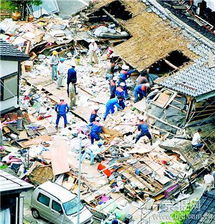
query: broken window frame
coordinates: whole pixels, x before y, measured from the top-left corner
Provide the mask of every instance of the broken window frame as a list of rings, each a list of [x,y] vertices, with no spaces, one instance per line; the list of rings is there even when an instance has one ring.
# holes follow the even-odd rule
[[[18,96],[18,90],[19,92],[18,83],[19,83],[18,80],[18,72],[13,72],[15,73],[12,73],[8,75],[1,78],[0,77],[1,83],[1,89],[0,93],[1,91],[0,101],[5,101],[12,98],[16,96]],[[6,82],[7,81],[9,81],[10,79],[14,82],[15,80],[16,84],[12,83],[13,88],[7,87]],[[12,78],[15,78],[13,81]],[[4,96],[6,95],[7,97]]]

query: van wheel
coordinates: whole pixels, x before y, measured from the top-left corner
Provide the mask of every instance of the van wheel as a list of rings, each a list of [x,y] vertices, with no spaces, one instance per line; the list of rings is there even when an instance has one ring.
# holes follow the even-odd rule
[[[35,209],[32,209],[32,216],[36,219],[40,218],[39,212]]]

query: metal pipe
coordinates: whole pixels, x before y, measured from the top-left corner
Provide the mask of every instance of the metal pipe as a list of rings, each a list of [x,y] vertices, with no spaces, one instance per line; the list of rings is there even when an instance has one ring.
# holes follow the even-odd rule
[[[80,224],[80,202],[81,204],[80,198],[80,194],[81,178],[81,156],[82,142],[82,138],[83,137],[79,136],[80,143],[79,154],[79,161],[78,176],[78,211],[77,220],[77,224]]]

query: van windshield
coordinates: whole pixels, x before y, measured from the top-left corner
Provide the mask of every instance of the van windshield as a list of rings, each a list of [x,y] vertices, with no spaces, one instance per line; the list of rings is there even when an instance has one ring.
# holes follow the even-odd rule
[[[66,215],[70,215],[74,214],[78,212],[78,209],[79,209],[82,210],[84,206],[82,205],[84,204],[80,203],[79,208],[78,207],[78,197],[74,198],[74,199],[67,202],[63,203],[63,205]]]

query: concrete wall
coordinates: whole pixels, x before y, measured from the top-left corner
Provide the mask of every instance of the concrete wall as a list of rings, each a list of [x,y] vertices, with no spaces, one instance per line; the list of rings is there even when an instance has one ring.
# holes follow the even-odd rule
[[[0,78],[4,77],[5,76],[18,71],[18,62],[16,61],[4,61],[0,60]]]
[[[4,61],[0,60],[0,78],[4,77],[5,76],[18,71],[18,62],[16,61]],[[4,101],[0,101],[0,113],[4,112],[5,111],[9,111],[11,107],[11,109],[13,109],[18,107],[17,100],[18,99],[16,95],[15,97],[8,99]]]
[[[14,109],[14,107],[16,108],[18,107],[17,100],[17,96],[14,97],[4,101],[0,101],[0,113],[7,110],[11,108],[12,109]]]

